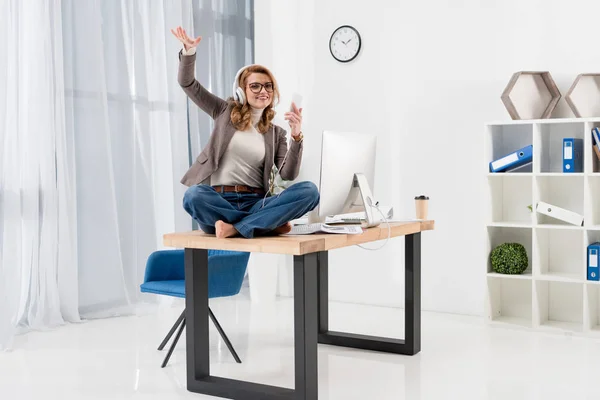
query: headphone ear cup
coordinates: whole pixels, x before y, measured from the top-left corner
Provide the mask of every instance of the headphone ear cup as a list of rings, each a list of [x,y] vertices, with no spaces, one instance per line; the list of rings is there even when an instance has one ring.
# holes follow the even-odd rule
[[[245,96],[243,91],[239,86],[236,90],[236,100],[238,100],[241,104],[245,104],[246,101]]]

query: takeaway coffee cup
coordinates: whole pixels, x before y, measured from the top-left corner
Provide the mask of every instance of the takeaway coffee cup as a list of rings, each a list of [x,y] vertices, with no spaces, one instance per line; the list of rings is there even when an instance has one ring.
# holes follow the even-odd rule
[[[427,219],[428,209],[428,205],[429,197],[424,195],[420,195],[420,196],[415,197],[416,217],[418,219],[424,220]]]

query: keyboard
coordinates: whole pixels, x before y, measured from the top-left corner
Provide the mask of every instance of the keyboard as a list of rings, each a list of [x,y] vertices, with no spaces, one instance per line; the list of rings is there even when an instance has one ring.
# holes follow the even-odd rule
[[[351,218],[341,218],[338,223],[349,224],[360,224],[364,222],[366,222],[366,220],[367,219],[363,218],[354,217],[356,218],[349,217]]]
[[[320,223],[311,223],[313,224],[308,224],[296,225],[292,226],[292,230],[288,233],[291,235],[312,234],[321,231],[321,228],[322,224]]]

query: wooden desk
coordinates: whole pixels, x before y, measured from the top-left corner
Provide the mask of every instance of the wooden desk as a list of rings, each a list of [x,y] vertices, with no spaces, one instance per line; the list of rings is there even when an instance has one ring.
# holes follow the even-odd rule
[[[361,235],[346,235],[330,234],[266,237],[251,239],[240,238],[218,239],[214,236],[198,231],[164,234],[164,246],[185,248],[187,383],[189,391],[235,400],[318,400],[318,358],[317,349],[318,343],[405,355],[414,355],[420,351],[421,341],[420,327],[421,323],[421,231],[434,230],[434,221],[391,222],[391,237],[405,236],[405,336],[403,340],[329,331],[328,326],[328,251],[348,246],[386,239],[388,235],[387,224],[368,229]],[[291,389],[211,376],[209,354],[208,249],[285,254],[294,255],[294,296],[295,388]]]

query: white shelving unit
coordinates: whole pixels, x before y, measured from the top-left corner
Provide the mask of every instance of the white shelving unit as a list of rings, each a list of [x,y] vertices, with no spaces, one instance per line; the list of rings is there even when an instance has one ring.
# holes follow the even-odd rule
[[[487,185],[487,217],[486,226],[487,240],[485,277],[487,286],[486,301],[488,320],[494,324],[575,334],[600,336],[600,282],[587,281],[586,249],[589,244],[600,240],[600,164],[593,150],[592,129],[600,125],[600,118],[577,118],[573,119],[516,120],[485,124],[484,156]],[[527,269],[522,275],[505,275],[492,272],[490,254],[494,247],[505,242],[519,242],[527,249],[529,264]],[[562,173],[562,141],[564,137],[584,138],[584,169],[578,173]],[[533,143],[533,162],[519,169],[502,173],[489,173],[489,162]],[[574,226],[535,212],[535,206],[540,200],[584,215],[584,226]]]

